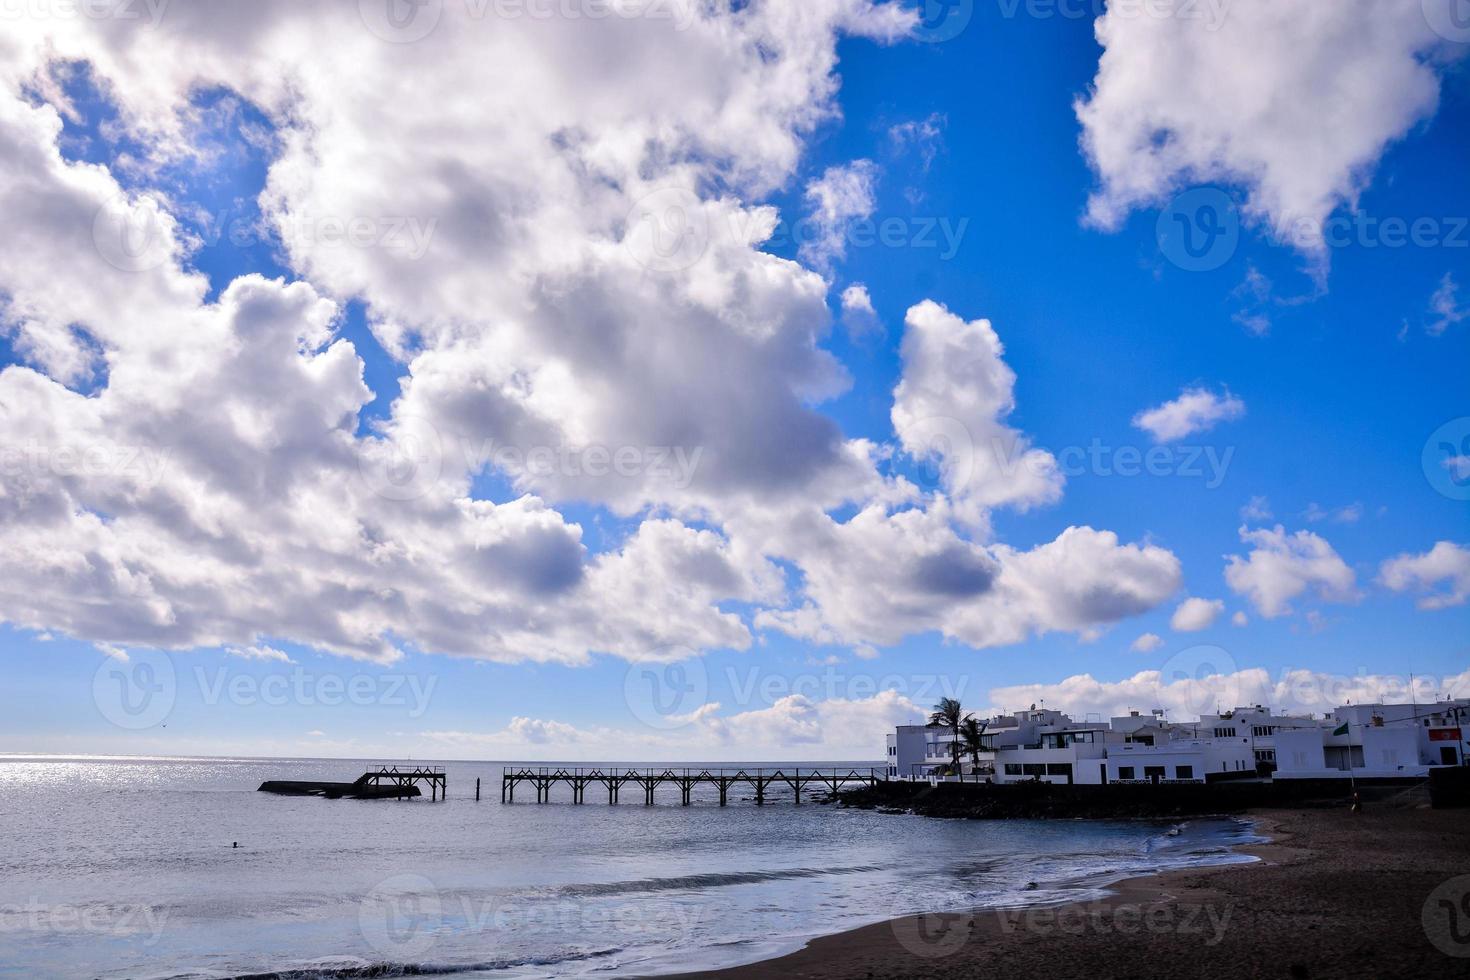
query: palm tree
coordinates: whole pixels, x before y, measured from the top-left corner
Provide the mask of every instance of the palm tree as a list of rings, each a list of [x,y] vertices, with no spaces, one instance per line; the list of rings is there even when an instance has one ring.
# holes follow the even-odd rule
[[[988,726],[988,722],[979,721],[972,716],[967,716],[962,720],[959,732],[959,736],[965,751],[970,754],[977,773],[980,765],[979,753],[983,750],[981,739]]]
[[[958,773],[960,756],[960,736],[961,726],[965,716],[959,700],[946,697],[941,699],[935,706],[929,720],[930,726],[941,726],[947,728],[953,736],[950,745],[954,769]]]

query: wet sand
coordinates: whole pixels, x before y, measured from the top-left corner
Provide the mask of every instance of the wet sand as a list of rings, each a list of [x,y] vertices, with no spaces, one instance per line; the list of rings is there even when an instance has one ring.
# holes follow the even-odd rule
[[[1118,883],[1108,899],[1038,909],[911,916],[817,939],[796,953],[748,966],[694,974],[702,980],[765,980],[769,978],[960,978],[1057,980],[1061,978],[1260,977],[1309,978],[1470,976],[1470,878],[1446,885],[1455,876],[1470,876],[1470,811],[1372,806],[1357,815],[1346,809],[1257,811],[1249,815],[1271,843],[1243,849],[1261,859],[1252,863],[1175,872]]]

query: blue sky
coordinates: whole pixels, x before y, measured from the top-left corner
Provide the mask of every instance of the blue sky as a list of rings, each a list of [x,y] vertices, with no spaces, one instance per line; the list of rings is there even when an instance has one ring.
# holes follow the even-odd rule
[[[1084,219],[1102,178],[1083,147],[1075,100],[1088,97],[1100,67],[1092,17],[1004,16],[1005,5],[975,3],[964,31],[941,43],[839,39],[835,112],[802,139],[799,161],[775,189],[743,192],[796,222],[809,212],[808,187],[831,169],[871,160],[872,203],[825,272],[834,325],[818,342],[851,377],[841,394],[811,406],[850,438],[894,446],[893,390],[906,374],[901,348],[908,308],[931,298],[966,321],[989,319],[1016,379],[1009,425],[1068,466],[1060,499],[1027,508],[992,507],[987,530],[961,534],[988,547],[1037,548],[1078,524],[1176,555],[1181,580],[1150,609],[1102,619],[1093,628],[1032,631],[1023,641],[978,645],[938,627],[909,629],[895,643],[864,639],[838,627],[831,643],[755,624],[768,599],[721,598],[717,606],[748,624],[749,648],[708,647],[678,668],[700,678],[681,712],[717,701],[720,715],[765,711],[794,693],[810,701],[868,701],[884,686],[905,697],[871,716],[886,723],[953,691],[980,708],[1080,675],[1119,684],[1207,644],[1212,668],[1323,675],[1456,678],[1470,668],[1470,605],[1425,609],[1419,599],[1456,588],[1453,576],[1391,588],[1381,565],[1398,555],[1425,556],[1437,542],[1470,543],[1467,502],[1424,464],[1425,443],[1438,428],[1469,437],[1470,326],[1432,308],[1452,283],[1450,312],[1470,306],[1470,125],[1470,79],[1461,44],[1437,55],[1438,107],[1407,125],[1355,179],[1362,193],[1330,212],[1341,239],[1323,252],[1284,243],[1254,210],[1262,185],[1225,169],[1177,177],[1159,200],[1132,207],[1114,230]],[[290,623],[259,611],[252,634],[214,643],[140,643],[15,604],[0,616],[6,683],[0,697],[0,748],[13,751],[592,757],[615,754],[676,758],[682,723],[630,696],[645,683],[627,657],[594,650],[581,664],[447,655],[410,640],[392,664],[339,656]],[[181,225],[204,239],[183,263],[207,276],[210,304],[240,275],[313,279],[311,268],[254,229],[268,224],[258,200],[290,122],[224,85],[194,90],[188,140],[203,153],[151,167],[125,166],[147,137],[129,136],[107,89],[74,72],[63,87],[75,106],[58,143],[67,164],[107,167],[123,190],[163,192]],[[1276,527],[1320,537],[1352,572],[1351,594],[1325,598],[1312,584],[1272,616],[1226,578],[1226,556],[1251,552],[1240,530]],[[351,342],[374,397],[356,416],[356,435],[367,438],[388,417],[406,368],[373,333],[373,298],[320,282],[341,307],[333,335]],[[1242,224],[1237,244],[1210,270],[1183,269],[1160,232],[1178,195],[1195,188],[1230,206]],[[565,521],[579,525],[588,560],[621,550],[646,519],[678,511],[668,506],[623,507],[571,495],[554,503]],[[168,713],[151,725],[119,724],[106,671],[131,672],[163,656],[172,666]],[[1162,444],[1133,419],[1196,388],[1240,401],[1244,413]],[[851,756],[883,735],[842,732],[780,749],[706,737],[688,728],[696,756]],[[1143,453],[1160,444],[1174,473],[1124,475],[1084,462],[1092,447]],[[839,295],[851,284],[864,284],[883,328],[860,335],[842,326]],[[1221,601],[1221,610],[1204,629],[1174,629],[1170,619],[1186,596]],[[1059,706],[1087,712],[1145,696],[1148,685],[1089,692]],[[933,490],[932,466],[898,451],[878,469]],[[504,504],[521,495],[506,473],[476,473],[472,495]],[[1384,243],[1384,219],[1429,220],[1426,245]],[[0,363],[33,370],[9,311]],[[801,557],[771,555],[797,596],[805,574]],[[866,242],[863,229],[894,218],[901,244]],[[708,514],[685,522],[736,538],[738,521]],[[68,386],[89,395],[107,386],[106,368]],[[363,697],[334,696],[331,677],[362,685]],[[411,137],[385,132],[384,155],[412,146]],[[792,242],[771,241],[765,250],[808,262]],[[210,235],[221,216],[250,240]],[[927,136],[900,142],[894,130],[927,125]],[[860,509],[856,500],[828,509],[841,522]],[[262,694],[273,679],[309,693]],[[681,682],[660,665],[652,684]],[[1151,649],[1132,648],[1147,633],[1159,638]]]

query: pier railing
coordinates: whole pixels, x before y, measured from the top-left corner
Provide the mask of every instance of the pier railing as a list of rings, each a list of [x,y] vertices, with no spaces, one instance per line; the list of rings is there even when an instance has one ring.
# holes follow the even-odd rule
[[[886,771],[875,767],[717,767],[518,767],[502,769],[502,803],[513,803],[517,785],[529,782],[536,790],[538,803],[548,803],[552,788],[559,785],[571,787],[573,803],[584,804],[587,787],[597,785],[607,789],[609,803],[618,803],[622,788],[631,784],[642,788],[645,806],[654,804],[655,789],[666,784],[679,787],[682,805],[690,805],[695,787],[708,786],[718,790],[719,806],[727,805],[729,789],[736,787],[748,787],[754,791],[756,805],[764,805],[768,789],[779,786],[790,788],[798,805],[804,789],[822,788],[834,793],[844,786],[854,784],[872,785],[884,778]]]

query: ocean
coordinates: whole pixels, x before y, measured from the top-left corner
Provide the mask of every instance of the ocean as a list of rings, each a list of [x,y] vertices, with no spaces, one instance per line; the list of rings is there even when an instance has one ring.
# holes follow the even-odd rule
[[[810,938],[913,912],[1024,905],[1094,897],[1117,879],[1156,870],[1244,860],[1231,846],[1253,840],[1249,825],[1223,820],[1176,825],[1115,821],[948,821],[793,803],[789,790],[775,791],[764,808],[737,790],[723,809],[710,788],[681,808],[676,789],[666,787],[650,809],[635,786],[613,807],[594,788],[579,807],[563,787],[543,806],[524,784],[513,806],[499,803],[501,763],[445,762],[450,792],[446,802],[326,800],[255,792],[264,779],[352,780],[366,764],[341,760],[0,757],[0,976],[137,978],[332,977],[450,974],[467,977],[635,976],[752,962],[799,948]],[[473,800],[475,778],[483,781],[483,802]]]

